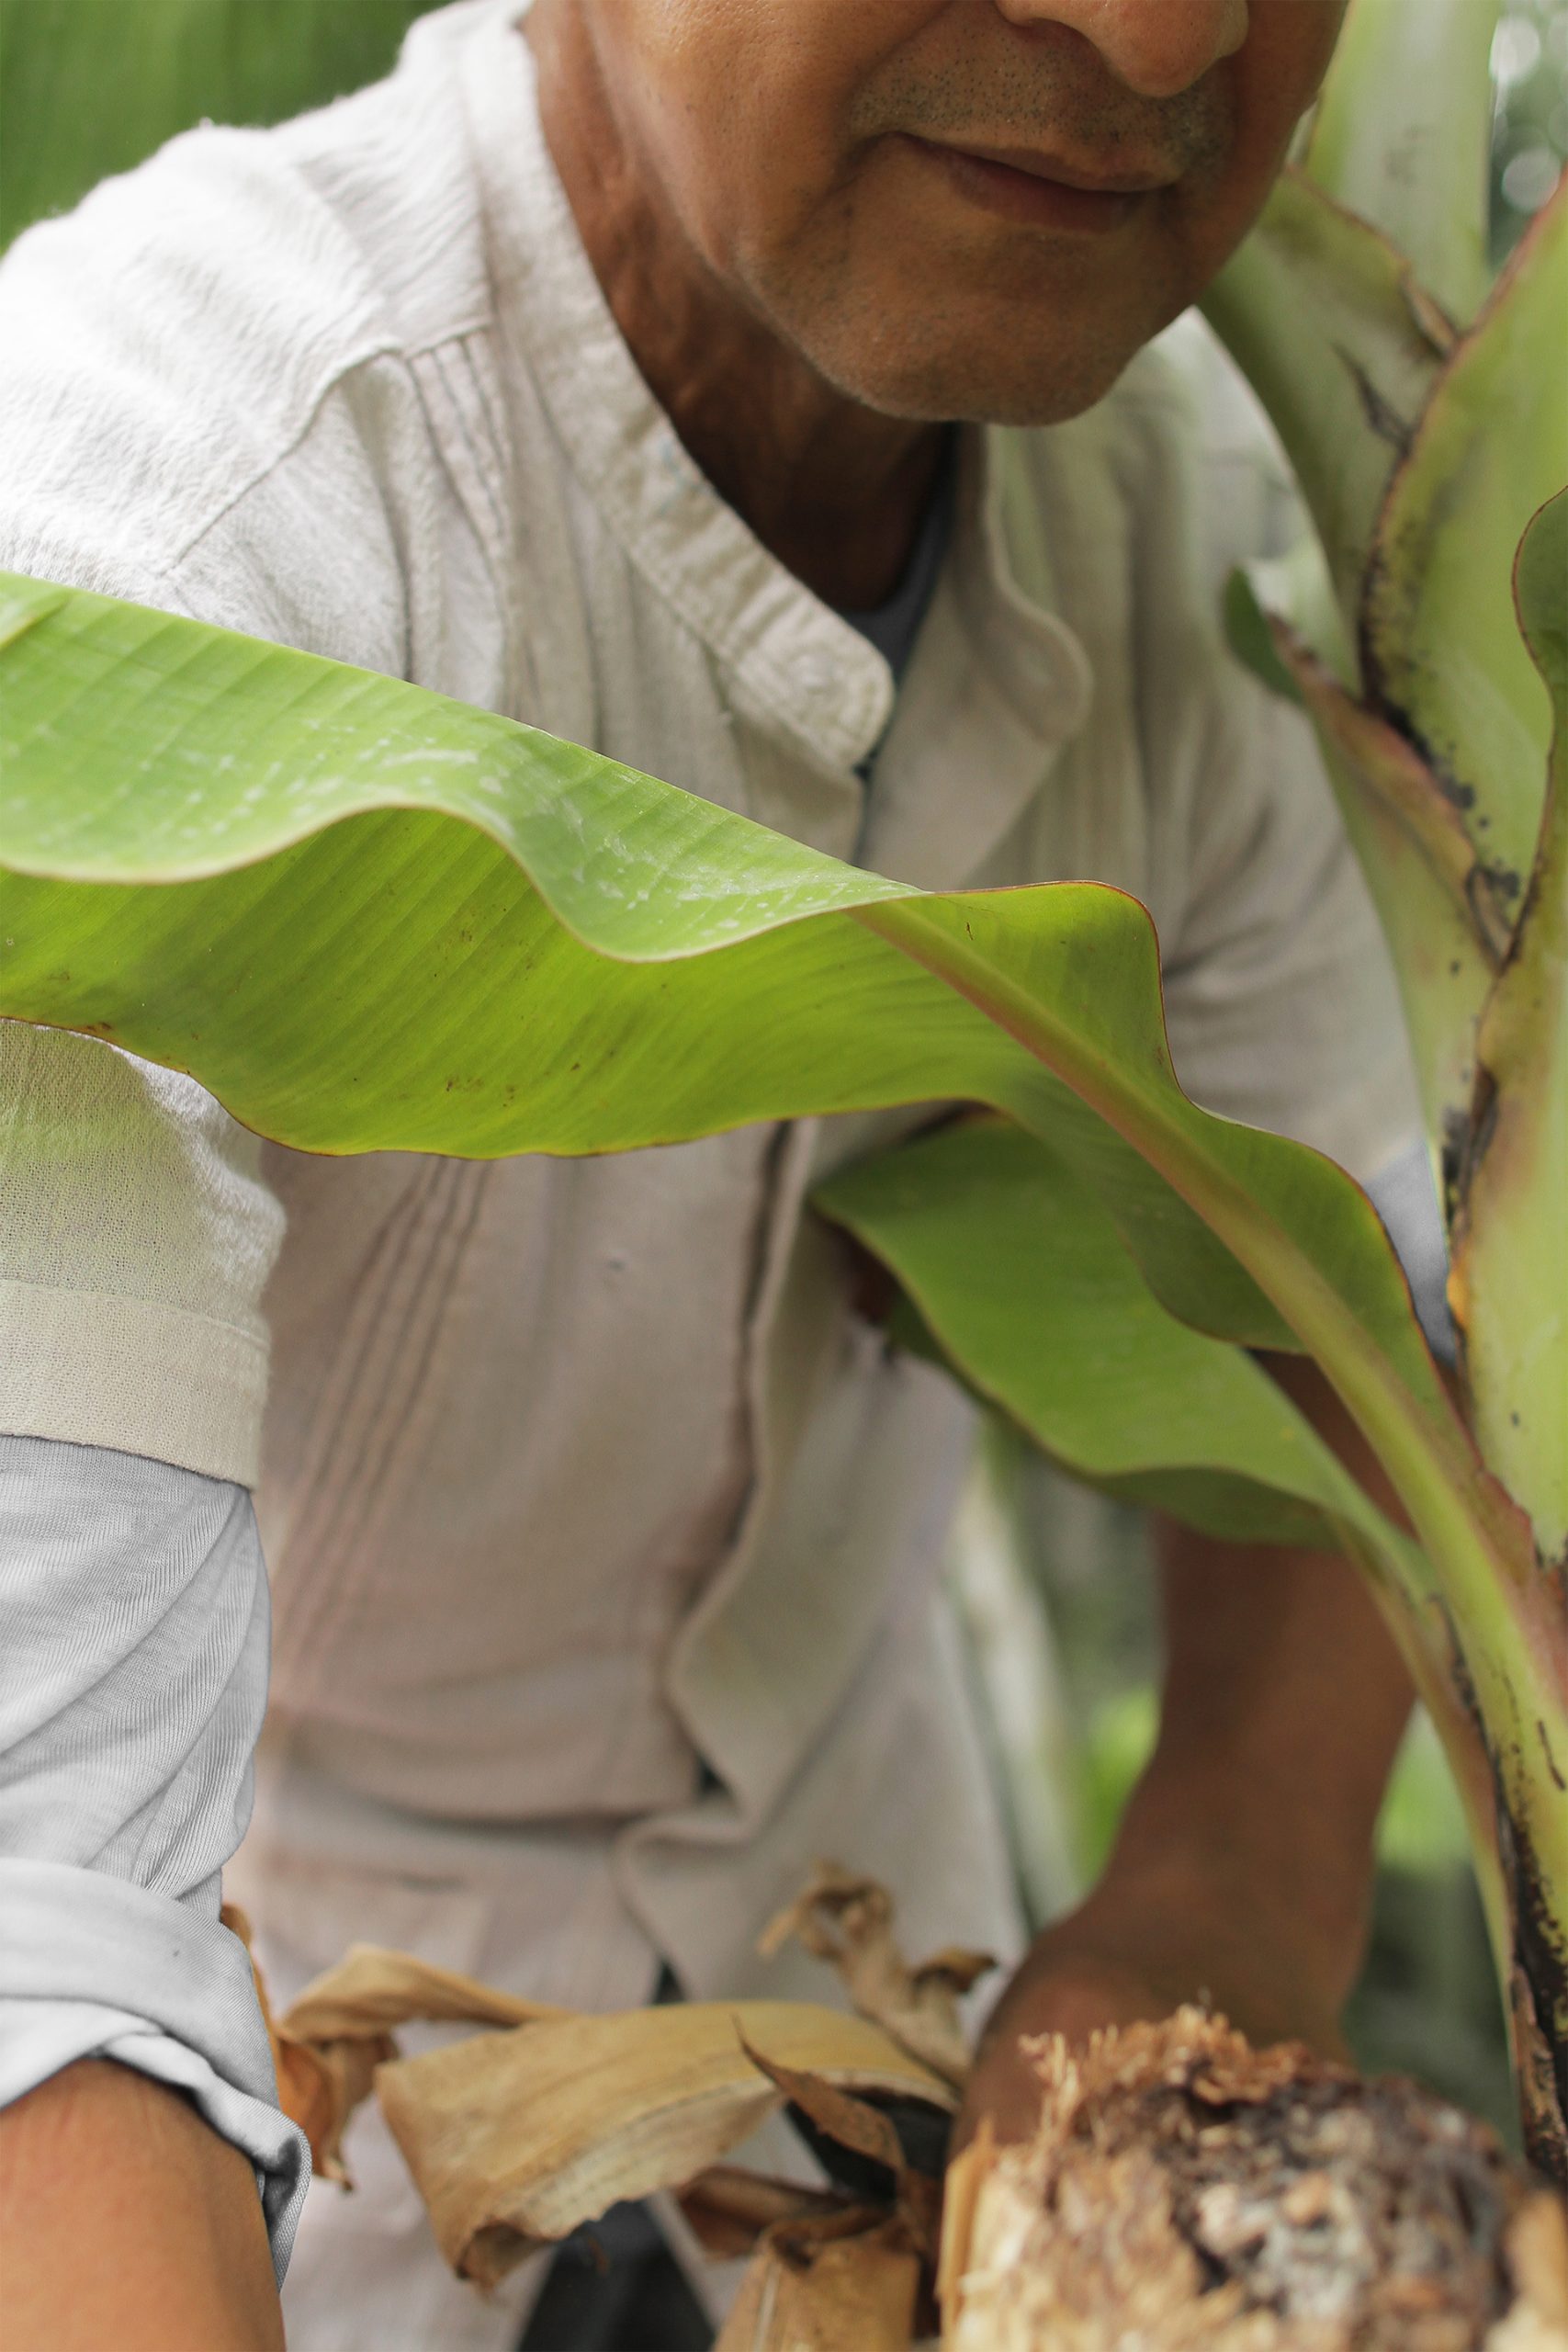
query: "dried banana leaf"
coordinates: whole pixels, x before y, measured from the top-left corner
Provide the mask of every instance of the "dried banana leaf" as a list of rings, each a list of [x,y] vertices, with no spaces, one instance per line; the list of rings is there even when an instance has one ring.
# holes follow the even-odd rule
[[[562,2238],[616,2202],[686,2183],[713,2165],[782,2103],[782,2094],[747,2054],[747,2044],[794,2073],[815,2075],[832,2088],[920,2099],[949,2113],[956,2103],[950,2085],[868,2021],[802,2003],[700,2004],[547,2022],[388,2064],[378,2071],[376,2091],[423,2199],[443,2253],[458,2274],[491,2284],[537,2245]]]
[[[920,2264],[896,2225],[871,2212],[851,2212],[832,2222],[785,2223],[769,2232],[748,2270],[740,2293],[716,2346],[716,2352],[909,2352],[919,2290]]]
[[[711,2167],[675,2193],[680,2209],[703,2251],[715,2261],[730,2260],[750,2254],[766,2231],[782,2222],[841,2213],[852,2201],[839,2190],[809,2188],[736,2165],[721,2165]]]
[[[889,2105],[951,2116],[965,2064],[955,2001],[983,1962],[963,1952],[909,1970],[893,1943],[891,1903],[876,1884],[825,1866],[771,1935],[799,1934],[886,2022],[793,2003],[704,2004],[591,2018],[532,2004],[398,1953],[359,1946],[274,2021],[258,1979],[287,2109],[305,2124],[322,2169],[341,2179],[341,2129],[373,2081],[452,2267],[481,2286],[621,2199],[672,2188],[707,2251],[753,2256],[717,2352],[909,2352],[916,2327],[929,2325],[938,2187],[908,2163]],[[1568,2216],[1479,2125],[1405,2082],[1369,2083],[1292,2045],[1256,2051],[1220,2019],[1190,2008],[1162,2023],[1097,2035],[1081,2053],[1049,2037],[1038,2044],[1043,2121],[1029,2147],[999,2149],[986,2129],[950,2168],[938,2280],[951,2352],[1568,2352]],[[784,2100],[869,2167],[863,2188],[809,2190],[741,2172],[722,2157]],[[389,2029],[417,2018],[503,2028],[412,2059],[398,2059]]]
[[[352,1946],[342,1961],[311,1982],[290,2006],[283,2021],[283,2030],[299,2041],[320,2041],[389,2032],[400,2025],[417,2020],[510,2028],[570,2018],[573,2011],[510,1996],[469,1977],[387,1948],[362,1944]]]
[[[819,2074],[799,2071],[769,2057],[745,2043],[746,2055],[788,2100],[799,2107],[817,2127],[842,2146],[883,2167],[897,2181],[907,2169],[900,2140],[891,2120],[877,2108],[829,2083]]]
[[[950,1949],[912,1969],[904,1960],[894,1934],[894,1905],[888,1891],[876,1880],[850,1873],[832,1862],[819,1862],[800,1895],[769,1925],[759,1943],[760,1953],[771,1957],[793,1935],[810,1954],[835,1966],[857,2011],[883,2027],[904,2048],[960,2090],[970,2073],[971,2054],[957,2007],[958,1998],[997,1964],[992,1956],[976,1951]]]
[[[924,2263],[935,2261],[940,2235],[941,2186],[938,2179],[915,2170],[907,2163],[899,2136],[891,2119],[878,2108],[829,2085],[819,2076],[779,2065],[748,2046],[748,2055],[822,2134],[886,2172],[895,2216],[908,2243]]]
[[[328,2030],[308,2034],[296,2030],[294,2010],[281,2022],[275,2017],[263,1974],[254,1959],[249,1919],[237,1905],[224,1905],[220,1920],[247,1947],[259,2005],[272,2051],[281,2110],[307,2135],[315,2175],[346,2188],[354,2186],[341,2156],[341,2141],[352,2112],[371,2091],[377,2067],[398,2054],[391,2037],[373,2021],[362,2026],[345,2022],[342,2013],[322,2012]]]

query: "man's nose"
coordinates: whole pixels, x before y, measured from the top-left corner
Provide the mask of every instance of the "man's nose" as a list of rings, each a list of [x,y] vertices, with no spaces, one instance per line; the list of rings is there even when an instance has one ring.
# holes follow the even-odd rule
[[[995,0],[1002,17],[1023,29],[1065,27],[1087,39],[1119,81],[1140,95],[1154,98],[1175,96],[1200,80],[1217,62],[1239,50],[1247,36],[1250,0]]]

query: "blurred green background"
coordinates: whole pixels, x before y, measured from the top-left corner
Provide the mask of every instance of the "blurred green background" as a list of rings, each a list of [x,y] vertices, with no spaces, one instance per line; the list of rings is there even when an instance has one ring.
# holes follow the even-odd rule
[[[954,1580],[1028,1902],[1039,1917],[1068,1902],[1104,1858],[1122,1801],[1147,1752],[1155,1724],[1157,1643],[1145,1533],[1139,1517],[1065,1482],[998,1434],[969,1496],[955,1546]],[[0,0],[0,241],[74,201],[98,178],[130,166],[175,132],[204,119],[242,123],[276,121],[384,73],[418,6],[406,0]],[[1457,1803],[1431,1728],[1419,1722],[1406,1743],[1382,1823],[1380,1883],[1371,1947],[1350,2020],[1359,2056],[1368,2068],[1412,2071],[1510,2130],[1512,2107],[1498,2007]],[[1500,261],[1549,194],[1568,151],[1568,0],[1516,0],[1502,12],[1492,55],[1497,100],[1492,175],[1494,250]]]
[[[1491,57],[1497,99],[1493,147],[1493,221],[1495,259],[1501,260],[1550,194],[1568,155],[1568,6],[1563,0],[1515,0],[1501,15]]]
[[[0,232],[7,241],[35,218],[69,208],[99,178],[130,167],[175,133],[204,119],[245,125],[275,122],[380,76],[393,62],[402,33],[423,8],[408,0],[0,0]]]

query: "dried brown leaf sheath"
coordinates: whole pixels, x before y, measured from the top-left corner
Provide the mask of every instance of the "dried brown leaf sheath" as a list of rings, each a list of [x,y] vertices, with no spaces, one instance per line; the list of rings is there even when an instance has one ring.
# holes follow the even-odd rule
[[[972,1950],[947,1950],[912,1969],[905,1961],[895,1936],[893,1898],[879,1882],[820,1861],[798,1897],[772,1922],[759,1941],[759,1951],[769,1957],[794,1935],[808,1952],[836,1968],[856,2009],[888,2031],[901,2045],[960,2089],[968,2075],[971,2055],[957,2009],[957,1998],[997,1964],[990,1955]]]
[[[769,2229],[781,2222],[837,2214],[846,2210],[846,2198],[838,2190],[807,2188],[733,2165],[720,2165],[709,2168],[676,2192],[681,2210],[703,2250],[716,2260],[728,2260],[751,2253]]]
[[[954,2100],[947,2085],[865,2020],[801,2003],[739,2002],[578,2018],[490,2035],[380,2067],[375,2087],[427,2206],[443,2253],[459,2273],[490,2284],[541,2241],[558,2239],[615,2201],[690,2181],[716,2162],[781,2103],[781,2093],[747,2054],[746,2043],[793,2073],[815,2075],[833,2089],[917,2098],[950,2111]]]
[[[673,2187],[716,2252],[757,2251],[718,2352],[905,2352],[929,2297],[936,2183],[908,2169],[890,2121],[866,2097],[919,2099],[950,2115],[961,2070],[956,1995],[976,1967],[970,1954],[908,1970],[892,1942],[890,1905],[871,1883],[824,1869],[778,1927],[835,1961],[864,2017],[787,2003],[694,2004],[595,2018],[541,2007],[404,1956],[359,1947],[270,2026],[285,2108],[306,2126],[321,2169],[341,2179],[336,2147],[349,2112],[374,2083],[453,2268],[482,2285],[620,2199]],[[1100,2035],[1077,2057],[1053,2039],[1037,2046],[1044,2100],[1039,2134],[1027,2148],[998,2150],[984,2132],[949,2171],[940,2280],[948,2352],[1568,2352],[1568,2222],[1561,2200],[1538,2191],[1483,2128],[1405,2082],[1368,2083],[1293,2046],[1255,2051],[1221,2020],[1190,2008],[1164,2022]],[[718,2160],[787,2096],[832,2140],[885,2167],[888,2192],[801,2191],[739,2173]],[[389,2030],[418,2017],[503,2027],[412,2060],[397,2059]]]
[[[387,1948],[364,1944],[352,1946],[342,1961],[310,1984],[288,2008],[283,2029],[296,2040],[312,2041],[389,2031],[413,2019],[513,2028],[569,2018],[571,2011],[504,1994],[474,1979]]]
[[[297,2026],[295,2010],[282,2022],[275,2018],[265,1981],[252,1956],[252,1969],[259,2004],[272,2050],[281,2109],[307,2134],[316,2175],[346,2188],[353,2185],[340,2155],[341,2140],[351,2114],[371,2090],[377,2066],[396,2055],[396,2045],[372,2010],[324,2011],[303,2030]],[[251,1951],[251,1928],[245,1914],[236,1905],[225,1905],[220,1917]],[[347,1968],[366,1948],[359,1948],[343,1965]],[[400,1963],[402,1955],[386,1954],[385,1959]],[[412,2012],[405,2009],[392,2022],[400,2022]]]
[[[780,2225],[768,2233],[750,2267],[715,2352],[909,2352],[919,2283],[920,2263],[895,2226],[863,2212],[852,2211],[833,2221]]]
[[[1039,2046],[1045,2105],[1034,2143],[1006,2151],[978,2140],[952,2168],[942,2283],[950,2352],[1568,2352],[1568,2237],[1555,2199],[1538,2197],[1487,2130],[1405,2082],[1370,2083],[1292,2046],[1256,2052],[1221,2019],[1187,2008],[1167,2022],[1099,2035],[1078,2059],[1054,2039]]]

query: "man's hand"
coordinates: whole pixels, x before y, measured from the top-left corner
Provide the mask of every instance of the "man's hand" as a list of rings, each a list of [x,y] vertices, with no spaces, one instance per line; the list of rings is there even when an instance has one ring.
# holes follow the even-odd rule
[[[1020,2040],[1054,2032],[1081,2045],[1097,2028],[1164,2018],[1183,2003],[1205,1997],[1259,2046],[1281,2040],[1303,2040],[1324,2056],[1346,2057],[1335,1991],[1318,1979],[1288,1936],[1280,1943],[1267,1938],[1243,1883],[1152,1886],[1144,1893],[1111,1873],[1082,1908],[1040,1937],[991,2014],[967,2091],[958,2137],[961,2143],[987,2113],[1000,2140],[1027,2138],[1039,2108],[1038,2082]]]
[[[239,2151],[221,2141],[179,2094],[112,2062],[88,2061],[68,2068],[0,2113],[0,2337],[8,2352],[283,2352],[281,2314],[253,2168]]]
[[[1407,1673],[1358,1571],[1337,1555],[1222,1543],[1168,1524],[1160,1530],[1167,1655],[1161,1731],[1155,1756],[1129,1804],[1106,1874],[1081,1908],[1039,1937],[989,2020],[958,2128],[960,2143],[987,2113],[1002,2139],[1027,2136],[1039,2106],[1034,2078],[1019,2037],[1055,2031],[1079,2041],[1097,2027],[1164,2017],[1183,2001],[1206,1997],[1256,2042],[1299,2038],[1326,2055],[1344,2056],[1338,2017],[1359,1966],[1371,1886],[1375,1819],[1412,1699]],[[1362,1482],[1389,1508],[1387,1486],[1343,1411],[1314,1369],[1293,1360],[1269,1368]]]

